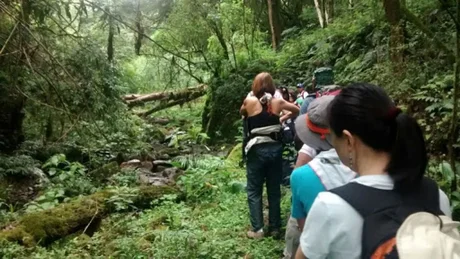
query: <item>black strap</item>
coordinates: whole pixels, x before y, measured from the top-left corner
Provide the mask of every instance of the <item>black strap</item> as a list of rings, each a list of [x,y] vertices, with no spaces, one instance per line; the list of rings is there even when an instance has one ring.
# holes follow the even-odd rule
[[[245,148],[249,140],[249,136],[248,132],[249,130],[248,125],[248,121],[246,117],[244,117],[242,121],[243,121],[243,133],[242,150],[242,158],[244,163],[246,160],[246,155]]]
[[[428,178],[423,178],[420,187],[411,192],[406,194],[402,194],[392,190],[383,190],[367,186],[353,182],[331,190],[330,191],[345,200],[349,204],[364,218],[379,211],[398,206],[409,207],[411,210],[416,208],[439,215],[444,214],[440,211],[439,200],[439,191],[436,182]]]

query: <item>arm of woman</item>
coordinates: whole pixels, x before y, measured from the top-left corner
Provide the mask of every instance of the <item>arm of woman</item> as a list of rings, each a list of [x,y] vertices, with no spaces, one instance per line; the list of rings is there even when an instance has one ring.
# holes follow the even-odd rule
[[[284,115],[281,117],[280,118],[280,122],[282,123],[290,118],[291,114],[291,112],[286,112],[284,110],[282,114]]]
[[[280,110],[280,112],[284,110],[291,112],[285,115],[289,117],[287,119],[294,117],[296,117],[299,113],[299,108],[294,104],[288,102],[282,99],[276,99],[277,103],[278,101],[278,106]]]
[[[247,116],[247,112],[245,104],[246,104],[246,99],[245,99],[241,107],[240,108],[240,114],[245,117]]]

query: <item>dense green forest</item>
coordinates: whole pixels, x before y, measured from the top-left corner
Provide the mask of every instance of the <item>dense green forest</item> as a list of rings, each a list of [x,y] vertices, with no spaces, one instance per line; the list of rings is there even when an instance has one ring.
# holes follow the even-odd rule
[[[272,74],[277,84],[294,88],[298,82],[310,85],[313,71],[320,66],[333,67],[337,84],[345,86],[352,82],[372,82],[385,88],[403,110],[415,116],[424,129],[430,155],[429,173],[450,197],[455,219],[460,219],[460,199],[457,176],[460,171],[458,111],[460,60],[460,0],[87,0],[20,0],[0,0],[0,258],[278,258],[282,256],[283,241],[267,238],[261,241],[247,240],[245,232],[249,226],[245,188],[245,170],[239,167],[241,151],[241,120],[238,110],[256,74],[265,70]],[[283,215],[286,220],[291,203],[289,189],[283,189]]]

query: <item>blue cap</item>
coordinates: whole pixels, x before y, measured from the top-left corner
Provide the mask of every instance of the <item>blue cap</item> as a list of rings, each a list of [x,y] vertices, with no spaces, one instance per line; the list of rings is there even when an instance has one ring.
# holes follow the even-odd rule
[[[297,88],[304,88],[304,84],[303,83],[299,83],[298,85],[297,83]]]

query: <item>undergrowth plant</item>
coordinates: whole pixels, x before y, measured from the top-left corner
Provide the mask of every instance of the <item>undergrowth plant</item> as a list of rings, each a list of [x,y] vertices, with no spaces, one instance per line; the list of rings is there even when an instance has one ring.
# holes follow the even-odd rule
[[[222,191],[228,188],[228,184],[232,174],[229,170],[221,169],[224,165],[224,161],[218,157],[210,156],[188,156],[186,157],[180,157],[175,159],[174,163],[179,166],[186,169],[186,173],[178,179],[178,185],[184,189],[187,199],[194,202],[201,201],[212,198],[217,193]]]
[[[18,156],[0,156],[0,176],[8,176],[6,175],[12,176],[16,175],[21,176],[25,176],[33,174],[34,169],[40,166],[40,162],[27,155],[20,155]]]
[[[29,212],[38,210],[47,209],[54,207],[60,203],[68,201],[72,197],[80,195],[86,195],[95,192],[97,189],[86,174],[87,170],[83,165],[77,162],[71,162],[67,161],[65,155],[61,154],[58,154],[51,157],[42,167],[50,179],[50,184],[41,195],[26,205],[26,210]]]
[[[456,172],[453,171],[451,165],[446,161],[431,160],[428,167],[428,176],[437,182],[439,186],[447,195],[450,201],[452,213],[453,220],[460,220],[460,191],[451,192],[451,184],[453,180],[455,172],[458,176],[460,173],[460,169]],[[460,168],[460,162],[457,162],[457,168]]]

